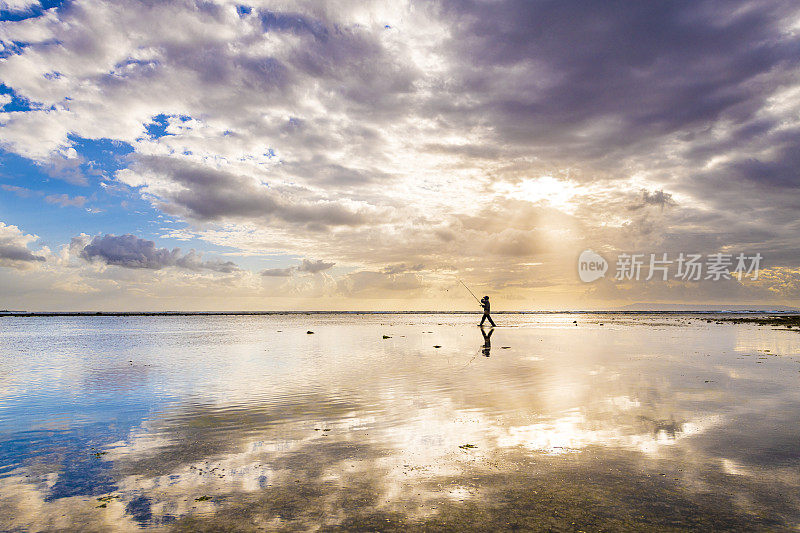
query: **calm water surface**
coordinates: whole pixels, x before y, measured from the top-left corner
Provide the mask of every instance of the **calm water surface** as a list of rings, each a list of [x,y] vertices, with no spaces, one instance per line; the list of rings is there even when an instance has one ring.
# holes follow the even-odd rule
[[[253,316],[0,318],[0,530],[308,530],[425,531],[504,530],[798,530],[800,524],[800,333],[766,326],[709,322],[705,317],[670,315],[497,315],[503,325],[486,340],[472,315],[285,315]]]

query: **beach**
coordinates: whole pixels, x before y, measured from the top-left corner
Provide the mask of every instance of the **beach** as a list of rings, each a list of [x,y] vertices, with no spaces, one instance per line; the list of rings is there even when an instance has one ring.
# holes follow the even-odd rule
[[[800,335],[790,319],[702,313],[545,313],[496,315],[497,329],[481,331],[476,314],[301,314],[126,316],[3,316],[0,325],[0,530],[165,531],[516,531],[787,530],[800,528]]]

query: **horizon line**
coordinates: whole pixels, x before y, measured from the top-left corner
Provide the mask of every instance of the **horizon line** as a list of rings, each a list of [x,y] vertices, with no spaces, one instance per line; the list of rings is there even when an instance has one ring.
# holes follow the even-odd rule
[[[245,311],[26,311],[0,310],[0,317],[48,317],[71,316],[248,316],[293,315],[372,314],[376,315],[405,314],[411,315],[438,314],[480,315],[481,311],[453,310],[440,311],[430,310],[409,310],[399,311],[377,310],[299,310]],[[556,310],[512,310],[496,311],[492,313],[496,315],[519,314],[638,314],[653,313],[686,314],[747,313],[764,313],[795,314],[800,313],[800,309],[784,307],[780,309],[758,309],[754,308],[728,309],[611,309],[587,310],[578,309]]]

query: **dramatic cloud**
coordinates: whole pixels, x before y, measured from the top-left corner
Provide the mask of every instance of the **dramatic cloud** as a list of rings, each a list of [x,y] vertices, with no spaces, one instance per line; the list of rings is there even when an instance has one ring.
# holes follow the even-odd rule
[[[92,206],[135,213],[170,235],[187,235],[253,259],[250,283],[294,294],[327,294],[312,274],[328,270],[334,263],[292,258],[323,257],[337,261],[336,291],[355,297],[426,297],[434,303],[447,296],[454,274],[516,300],[563,306],[567,294],[580,306],[585,299],[687,298],[684,288],[591,291],[575,275],[575,257],[589,247],[612,257],[619,252],[760,251],[774,274],[774,291],[737,291],[742,297],[794,299],[793,274],[800,265],[800,15],[800,5],[788,0],[684,0],[656,4],[639,2],[442,0],[432,2],[258,1],[247,8],[229,0],[155,2],[76,0],[47,11],[19,0],[5,8],[31,15],[0,23],[0,75],[7,90],[0,113],[1,148],[28,160],[50,179],[48,188],[18,180],[0,187],[21,197],[40,195],[54,205]],[[133,238],[105,236],[92,239],[82,256],[129,268],[223,271],[236,268]],[[132,221],[130,228],[75,228],[92,233],[139,231]]]
[[[112,235],[97,236],[80,251],[80,256],[88,261],[96,260],[111,265],[134,269],[150,269],[157,270],[167,267],[177,267],[192,270],[209,270],[226,273],[234,272],[239,269],[235,263],[229,261],[223,262],[218,260],[204,261],[193,249],[184,255],[178,247],[171,250],[164,248],[156,248],[153,241],[142,239],[130,234],[118,236]]]
[[[545,145],[547,154],[571,157],[607,158],[628,155],[649,141],[683,131],[687,133],[721,120],[735,119],[738,123],[754,118],[769,96],[794,78],[800,44],[790,26],[797,18],[797,5],[791,2],[752,2],[682,1],[656,5],[625,2],[574,2],[513,0],[500,3],[479,0],[442,2],[442,12],[453,21],[454,38],[447,44],[454,62],[450,70],[458,75],[464,92],[476,97],[468,104],[443,107],[450,114],[476,118],[472,111],[485,112],[505,141],[528,146]],[[762,124],[761,131],[750,131],[753,136],[770,130]]]
[[[0,266],[16,268],[26,268],[38,262],[44,262],[46,258],[40,255],[36,255],[28,249],[28,245],[39,238],[34,235],[26,235],[16,226],[10,225],[0,222]]]
[[[365,206],[350,207],[343,202],[331,201],[320,197],[305,189],[296,188],[275,190],[255,178],[222,171],[193,163],[162,157],[138,158],[132,169],[119,173],[120,181],[132,186],[142,186],[142,191],[160,199],[164,208],[199,220],[214,221],[227,219],[271,221],[277,219],[285,223],[305,225],[314,229],[330,226],[354,226],[366,223],[368,215]]]

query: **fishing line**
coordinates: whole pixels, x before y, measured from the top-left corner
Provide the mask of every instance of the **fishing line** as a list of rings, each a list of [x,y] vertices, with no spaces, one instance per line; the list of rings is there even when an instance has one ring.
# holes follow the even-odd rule
[[[482,303],[466,285],[461,279],[458,279],[458,280],[470,293],[476,300],[480,304],[482,305]]]

